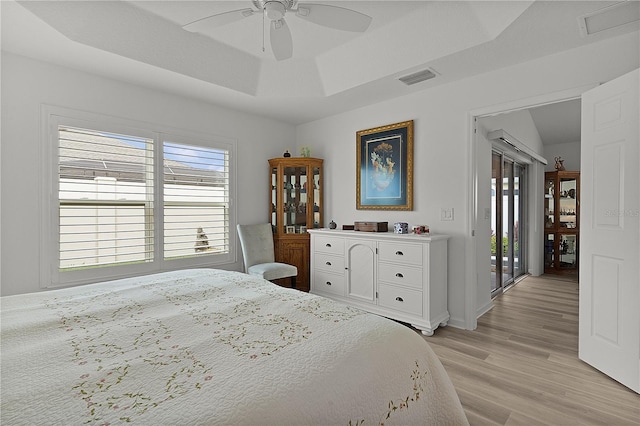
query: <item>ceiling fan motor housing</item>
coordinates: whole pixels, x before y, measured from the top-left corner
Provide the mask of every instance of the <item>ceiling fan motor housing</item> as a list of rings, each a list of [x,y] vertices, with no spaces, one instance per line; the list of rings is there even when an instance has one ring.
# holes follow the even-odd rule
[[[260,10],[265,10],[267,17],[271,20],[278,20],[283,18],[287,10],[289,10],[293,8],[297,2],[297,0],[252,0],[255,7]]]

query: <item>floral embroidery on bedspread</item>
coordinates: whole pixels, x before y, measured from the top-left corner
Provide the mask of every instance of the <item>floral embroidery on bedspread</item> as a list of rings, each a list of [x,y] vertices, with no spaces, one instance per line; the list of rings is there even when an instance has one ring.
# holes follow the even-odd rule
[[[61,325],[70,336],[73,361],[82,371],[72,388],[75,395],[86,403],[88,417],[86,423],[101,423],[108,412],[117,413],[119,420],[129,422],[133,417],[176,397],[199,389],[213,377],[210,369],[187,347],[172,342],[173,329],[158,319],[145,317],[144,305],[131,301],[125,301],[116,293],[105,293],[88,298],[80,310],[85,312],[89,306],[100,306],[104,309],[94,310],[89,314],[78,314],[77,305],[58,301]],[[149,378],[147,383],[153,382],[153,386],[140,386],[140,382],[128,380],[135,365],[138,377]],[[126,328],[135,332],[121,333]]]
[[[77,376],[70,391],[86,404],[86,423],[105,424],[114,419],[127,422],[168,401],[211,385],[216,386],[216,370],[210,359],[199,356],[199,349],[192,345],[188,335],[194,327],[200,327],[194,333],[206,342],[209,352],[217,343],[229,347],[236,355],[251,361],[274,353],[305,340],[315,331],[306,319],[309,315],[329,323],[346,322],[366,313],[357,309],[339,307],[332,302],[304,294],[283,292],[273,286],[238,275],[224,275],[224,283],[213,270],[208,276],[156,282],[116,291],[88,291],[82,294],[81,302],[72,297],[61,297],[50,301],[46,306],[58,314],[60,327],[66,335],[71,357]],[[296,315],[278,310],[278,305],[294,306]],[[182,328],[177,328],[176,322],[182,322]]]
[[[413,383],[408,395],[399,399],[389,401],[387,407],[380,416],[376,424],[380,426],[384,426],[386,421],[397,411],[408,410],[410,406],[410,403],[414,403],[419,400],[426,384],[428,371],[427,370],[421,371],[417,360],[415,363],[416,368],[411,373],[410,378]],[[348,425],[357,426],[365,424],[365,419],[361,419],[356,421],[349,420]]]

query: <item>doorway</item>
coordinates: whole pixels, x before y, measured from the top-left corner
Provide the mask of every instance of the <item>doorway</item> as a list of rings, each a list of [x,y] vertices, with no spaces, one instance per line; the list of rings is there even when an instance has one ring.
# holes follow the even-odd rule
[[[520,277],[525,274],[527,257],[525,251],[527,239],[526,202],[527,197],[526,166],[509,157],[506,153],[494,150],[492,154],[491,203],[492,216],[491,221],[491,298],[501,293]]]

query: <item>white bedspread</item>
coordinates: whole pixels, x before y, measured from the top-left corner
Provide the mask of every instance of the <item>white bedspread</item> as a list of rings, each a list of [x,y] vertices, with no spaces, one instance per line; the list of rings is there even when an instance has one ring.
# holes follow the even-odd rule
[[[151,425],[244,424],[256,425],[351,424],[455,425],[468,423],[457,396],[443,367],[426,342],[416,332],[398,323],[309,294],[283,288],[241,273],[209,269],[199,269],[158,274],[67,289],[1,298],[1,424],[109,425],[128,423]]]

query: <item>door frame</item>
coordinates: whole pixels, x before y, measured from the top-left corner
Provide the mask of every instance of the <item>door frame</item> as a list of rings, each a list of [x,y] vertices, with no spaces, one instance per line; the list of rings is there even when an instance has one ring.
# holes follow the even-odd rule
[[[492,308],[492,302],[478,306],[478,261],[477,257],[482,244],[490,244],[475,237],[479,222],[484,219],[484,214],[479,211],[478,196],[479,185],[477,144],[479,136],[476,131],[477,120],[482,117],[496,115],[581,98],[582,93],[597,86],[597,84],[590,84],[564,90],[483,107],[468,111],[467,115],[468,131],[468,167],[470,177],[467,189],[467,209],[470,213],[467,217],[467,229],[471,230],[467,238],[466,250],[465,317],[465,328],[471,330],[477,329],[477,318]],[[540,273],[536,265],[543,271],[542,256],[542,241],[536,243],[530,237],[530,244],[539,244],[539,250],[528,250],[529,260],[528,267],[534,276]],[[537,182],[537,173],[532,165],[529,177],[529,189],[531,194],[542,193],[542,182]],[[542,210],[538,208],[540,216],[531,214],[528,226],[533,226],[534,232],[543,232],[542,225]],[[534,203],[530,208],[535,208],[538,203]],[[536,251],[539,258],[535,259]]]

